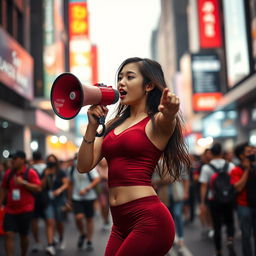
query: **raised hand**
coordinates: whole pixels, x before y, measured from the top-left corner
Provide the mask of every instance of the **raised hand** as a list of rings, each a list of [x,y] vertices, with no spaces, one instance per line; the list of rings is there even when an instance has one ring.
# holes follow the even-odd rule
[[[174,94],[170,92],[168,88],[165,88],[162,94],[162,95],[159,106],[158,107],[159,112],[160,112],[166,117],[175,117],[178,111],[179,111],[180,103],[179,98]]]

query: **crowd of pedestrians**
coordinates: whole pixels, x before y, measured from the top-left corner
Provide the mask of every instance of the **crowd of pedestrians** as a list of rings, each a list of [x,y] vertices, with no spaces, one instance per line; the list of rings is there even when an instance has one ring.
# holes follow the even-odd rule
[[[94,213],[96,208],[102,213],[102,230],[107,232],[110,228],[110,224],[108,204],[108,193],[106,184],[107,176],[107,166],[103,162],[88,174],[81,174],[77,172],[76,162],[76,156],[72,159],[65,161],[60,161],[56,155],[50,154],[44,159],[39,151],[33,152],[32,159],[27,159],[25,152],[18,150],[13,154],[1,165],[0,178],[1,187],[0,194],[0,210],[4,213],[0,222],[0,227],[5,238],[5,252],[7,256],[14,256],[14,247],[15,235],[19,234],[21,243],[19,250],[22,256],[28,255],[30,233],[31,235],[31,251],[35,253],[44,250],[46,254],[52,256],[57,254],[58,250],[65,250],[66,245],[65,230],[66,220],[68,214],[73,215],[77,229],[77,248],[89,251],[93,250]],[[45,232],[40,234],[39,223],[41,220],[44,224]],[[46,240],[47,244],[42,243]],[[46,236],[43,240],[42,236]]]
[[[68,214],[73,218],[77,229],[76,248],[90,251],[94,249],[93,241],[95,214],[96,209],[101,217],[103,231],[110,231],[111,216],[109,212],[108,191],[107,181],[108,177],[108,168],[105,158],[88,174],[82,174],[76,171],[77,160],[76,154],[73,159],[64,162],[59,160],[57,156],[50,154],[44,158],[40,152],[33,152],[32,159],[27,159],[25,152],[21,151],[16,151],[4,162],[0,166],[0,180],[1,184],[0,201],[0,208],[5,210],[3,225],[5,240],[5,251],[8,256],[14,255],[14,238],[17,233],[20,237],[20,249],[21,255],[27,255],[30,241],[30,248],[34,253],[43,250],[49,255],[56,255],[59,250],[65,250],[65,222]],[[201,229],[193,232],[201,232],[201,238],[212,240],[216,256],[225,256],[224,251],[228,252],[227,256],[252,256],[256,254],[256,148],[247,143],[236,145],[232,151],[224,152],[221,144],[216,142],[200,155],[191,155],[192,165],[190,172],[184,172],[183,180],[173,182],[160,180],[156,176],[152,181],[155,189],[161,199],[168,207],[174,219],[176,231],[175,246],[180,255],[189,255],[186,250],[186,233],[185,228],[186,224],[194,222],[197,217],[201,225]],[[231,187],[229,193],[234,196],[229,201],[223,194],[221,202],[218,198],[217,189],[217,183],[222,173],[226,173]],[[39,232],[39,220],[44,223],[45,233]],[[241,251],[236,251],[234,244],[241,241]],[[222,233],[224,225],[226,233]],[[239,233],[240,239],[235,239]],[[47,244],[42,243],[46,240]]]

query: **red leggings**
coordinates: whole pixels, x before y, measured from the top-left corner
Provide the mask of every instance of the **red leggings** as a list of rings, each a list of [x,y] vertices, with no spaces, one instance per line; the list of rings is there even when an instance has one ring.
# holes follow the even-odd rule
[[[157,196],[149,196],[134,200],[130,202],[117,206],[111,208],[111,212],[113,220],[113,225],[109,240],[105,252],[105,256],[165,256],[170,249],[173,243],[175,232],[175,226],[171,214],[165,205],[161,202]]]

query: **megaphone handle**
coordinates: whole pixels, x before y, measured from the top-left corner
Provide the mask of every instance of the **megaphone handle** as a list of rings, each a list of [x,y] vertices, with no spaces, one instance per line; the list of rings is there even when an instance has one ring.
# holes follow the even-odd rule
[[[104,135],[105,131],[105,117],[100,117],[98,118],[98,122],[101,126],[102,124],[102,130],[99,134],[97,131],[96,136],[97,137],[102,137]]]

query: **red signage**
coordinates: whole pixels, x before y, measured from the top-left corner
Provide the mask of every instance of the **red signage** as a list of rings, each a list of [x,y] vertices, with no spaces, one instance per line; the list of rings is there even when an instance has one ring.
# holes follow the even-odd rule
[[[198,0],[198,11],[199,25],[200,47],[203,48],[218,48],[222,46],[221,26],[220,25],[219,3],[219,1],[217,0]]]
[[[92,78],[91,55],[91,43],[89,39],[89,29],[88,22],[89,18],[88,15],[87,2],[79,0],[69,2],[69,30],[70,40],[69,44],[70,58],[70,72],[77,76],[82,83],[83,84],[91,84]]]
[[[218,105],[218,101],[222,98],[222,93],[218,92],[212,93],[197,93],[193,94],[193,100],[192,98],[193,106],[193,110],[196,111],[210,111],[214,110],[217,105]]]
[[[88,14],[87,3],[85,2],[72,2],[70,3],[69,4],[69,20],[70,24],[69,28],[70,30],[70,39],[75,36],[89,36],[88,23]]]

